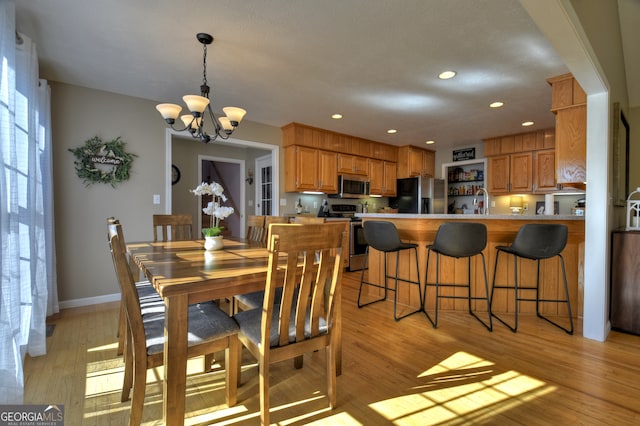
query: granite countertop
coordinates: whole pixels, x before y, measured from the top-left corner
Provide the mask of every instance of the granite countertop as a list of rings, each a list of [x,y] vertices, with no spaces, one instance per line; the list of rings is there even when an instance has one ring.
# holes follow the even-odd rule
[[[409,214],[387,213],[368,213],[366,214],[358,213],[354,216],[363,218],[396,219],[458,219],[481,220],[527,220],[531,221],[560,220],[569,220],[584,221],[585,216],[569,215],[514,215],[506,214],[498,215],[452,214]]]

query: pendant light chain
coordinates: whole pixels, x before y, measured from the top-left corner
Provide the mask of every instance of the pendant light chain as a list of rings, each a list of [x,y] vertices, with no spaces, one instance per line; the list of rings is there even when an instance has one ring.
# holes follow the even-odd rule
[[[203,44],[203,84],[204,86],[208,86],[206,69],[207,65],[207,60],[206,62],[207,56],[207,44]]]

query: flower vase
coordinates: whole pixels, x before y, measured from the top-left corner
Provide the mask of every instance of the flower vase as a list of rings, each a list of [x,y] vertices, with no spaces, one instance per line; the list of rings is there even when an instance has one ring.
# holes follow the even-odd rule
[[[205,236],[205,240],[204,247],[205,250],[210,251],[219,250],[223,248],[224,246],[223,236]]]

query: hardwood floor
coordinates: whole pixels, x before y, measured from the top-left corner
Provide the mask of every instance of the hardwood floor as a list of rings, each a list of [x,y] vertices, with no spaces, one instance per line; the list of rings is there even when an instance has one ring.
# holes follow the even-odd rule
[[[359,272],[345,273],[343,292],[343,373],[338,379],[338,406],[330,412],[326,395],[324,353],[305,354],[303,370],[295,370],[289,361],[272,366],[271,418],[274,423],[285,425],[315,424],[320,425],[458,425],[462,424],[539,425],[555,424],[614,425],[640,424],[640,337],[612,331],[606,344],[581,338],[579,324],[577,335],[571,336],[533,316],[522,316],[518,333],[514,334],[496,322],[492,334],[468,314],[441,310],[439,329],[434,330],[422,313],[394,322],[392,301],[377,303],[358,310],[356,306]],[[47,340],[48,355],[29,359],[25,362],[25,404],[64,404],[66,425],[124,425],[128,420],[129,402],[120,403],[123,368],[122,359],[116,355],[117,303],[64,311],[55,318],[56,329]],[[224,425],[259,424],[259,411],[257,366],[245,351],[237,406],[224,406],[224,372],[219,369],[202,375],[202,359],[195,359],[189,365],[185,425],[220,424]],[[161,425],[161,369],[149,371],[143,425]]]

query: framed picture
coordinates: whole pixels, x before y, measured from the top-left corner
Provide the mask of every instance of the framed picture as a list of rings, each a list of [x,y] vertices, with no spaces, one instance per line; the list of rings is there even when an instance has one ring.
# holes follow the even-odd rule
[[[536,203],[536,207],[535,214],[538,215],[544,215],[545,213],[545,202],[543,201],[537,201]],[[554,201],[554,215],[559,215],[559,203],[558,201]]]
[[[614,103],[613,132],[613,157],[613,201],[615,206],[626,206],[626,199],[629,193],[629,143],[630,139],[629,132],[629,124],[624,114],[620,109],[620,103]]]

